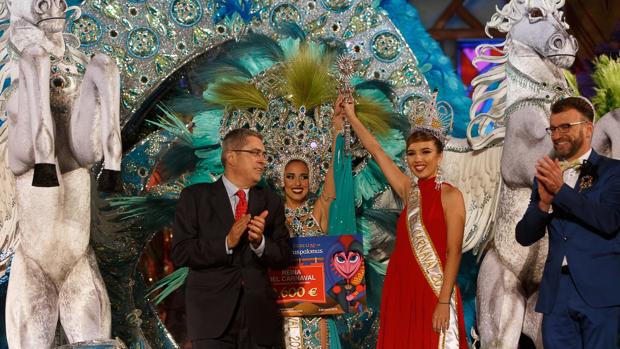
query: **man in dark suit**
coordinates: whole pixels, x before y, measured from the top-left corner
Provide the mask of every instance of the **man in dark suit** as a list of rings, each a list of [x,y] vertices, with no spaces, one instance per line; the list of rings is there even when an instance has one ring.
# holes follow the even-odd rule
[[[546,131],[551,135],[556,156],[565,162],[547,157],[538,161],[530,205],[516,228],[516,239],[522,245],[529,246],[543,237],[546,229],[549,233],[549,251],[540,287],[536,310],[543,313],[542,335],[545,349],[598,348],[618,348],[618,332],[620,320],[620,198],[620,162],[600,155],[591,149],[594,109],[589,101],[580,97],[571,97],[559,101],[552,105],[549,127]]]
[[[266,268],[282,268],[288,264],[292,254],[288,239],[289,235],[285,225],[284,207],[280,198],[269,189],[256,187],[265,169],[265,150],[260,133],[246,129],[236,129],[227,134],[222,143],[222,161],[225,170],[223,176],[214,183],[192,185],[182,191],[176,210],[171,257],[176,266],[188,266],[190,270],[186,284],[186,298],[188,333],[194,349],[211,348],[279,348],[282,344],[282,320],[276,302],[276,296],[269,282]]]

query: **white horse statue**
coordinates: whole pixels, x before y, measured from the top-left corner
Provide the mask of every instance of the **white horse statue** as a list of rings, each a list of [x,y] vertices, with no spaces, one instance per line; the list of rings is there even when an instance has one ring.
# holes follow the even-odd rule
[[[538,348],[543,348],[540,333],[541,315],[533,312],[549,243],[544,239],[529,248],[522,247],[515,241],[515,227],[527,208],[535,172],[535,161],[545,155],[550,155],[553,149],[551,141],[544,130],[549,124],[550,104],[562,96],[570,93],[562,71],[572,65],[577,49],[576,40],[566,32],[568,27],[560,10],[565,0],[513,0],[493,15],[486,27],[487,32],[492,28],[507,34],[505,41],[497,45],[482,45],[478,47],[476,62],[490,62],[498,65],[472,81],[475,88],[470,113],[472,120],[468,128],[468,141],[472,152],[463,155],[453,153],[459,146],[449,145],[444,161],[449,169],[448,175],[459,187],[464,186],[466,198],[485,192],[485,211],[476,205],[467,212],[483,216],[467,218],[466,239],[470,230],[478,236],[472,241],[489,240],[487,251],[480,268],[478,279],[477,302],[478,326],[482,348],[516,348],[522,333],[531,338]],[[491,99],[492,103],[488,113],[476,115],[479,106]],[[502,180],[495,187],[494,176]],[[499,84],[497,88],[490,90],[493,84]],[[501,160],[496,156],[501,149]],[[500,55],[490,55],[493,50]]]
[[[90,60],[77,50],[76,39],[63,33],[67,11],[74,10],[74,15],[79,16],[79,8],[68,9],[65,0],[0,0],[0,20],[11,20],[0,41],[0,47],[5,53],[4,65],[0,73],[0,86],[10,79],[10,86],[0,97],[0,110],[8,116],[8,166],[15,177],[15,200],[19,215],[17,229],[19,241],[14,253],[8,288],[6,314],[8,345],[13,349],[48,348],[52,347],[58,320],[71,343],[110,338],[111,334],[111,311],[106,289],[98,269],[94,253],[90,247],[91,185],[90,166],[104,158],[103,187],[110,187],[119,173],[122,153],[119,120],[120,85],[119,74],[114,62],[105,55],[97,54]]]

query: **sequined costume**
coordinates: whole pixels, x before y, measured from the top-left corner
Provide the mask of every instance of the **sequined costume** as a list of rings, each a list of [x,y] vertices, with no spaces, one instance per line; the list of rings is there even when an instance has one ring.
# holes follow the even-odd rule
[[[323,349],[329,348],[329,333],[326,319],[323,317],[287,317],[284,322],[285,340],[286,348]],[[300,207],[294,208],[285,207],[285,214],[287,223],[291,237],[304,237],[325,235],[321,229],[320,225],[313,215],[312,212],[316,198],[313,197],[305,201]]]

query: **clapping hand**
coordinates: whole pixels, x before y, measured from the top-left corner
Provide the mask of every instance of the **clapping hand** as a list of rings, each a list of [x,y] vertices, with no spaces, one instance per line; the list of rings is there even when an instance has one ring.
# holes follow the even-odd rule
[[[250,223],[251,215],[249,214],[245,214],[235,221],[235,222],[231,228],[226,238],[227,240],[227,245],[229,249],[235,248],[239,243],[241,237],[244,233],[248,227],[248,223]]]
[[[266,210],[259,215],[252,218],[247,226],[248,228],[248,239],[254,248],[258,248],[262,242],[265,225],[265,219],[268,215],[268,211]]]
[[[551,159],[548,155],[537,161],[536,168],[536,177],[538,181],[544,185],[548,192],[552,194],[556,194],[560,189],[564,183],[563,176],[563,172],[557,159]]]
[[[535,176],[538,182],[538,193],[540,197],[539,208],[543,211],[548,213],[550,206],[555,194],[559,191],[564,182],[563,177],[563,172],[557,159],[551,159],[548,155],[537,161],[536,168],[536,172]]]

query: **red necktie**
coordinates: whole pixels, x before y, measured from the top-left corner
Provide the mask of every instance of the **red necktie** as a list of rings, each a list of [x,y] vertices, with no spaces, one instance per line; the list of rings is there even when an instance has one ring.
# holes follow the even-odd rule
[[[243,215],[247,212],[248,203],[247,203],[245,191],[243,190],[238,190],[236,193],[237,197],[238,195],[239,200],[235,209],[235,220],[237,220]]]

